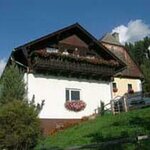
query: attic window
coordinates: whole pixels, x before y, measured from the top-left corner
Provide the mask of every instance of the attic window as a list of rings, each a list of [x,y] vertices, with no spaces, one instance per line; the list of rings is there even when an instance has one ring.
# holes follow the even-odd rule
[[[57,53],[58,51],[58,49],[49,47],[47,48],[46,49],[47,53]]]

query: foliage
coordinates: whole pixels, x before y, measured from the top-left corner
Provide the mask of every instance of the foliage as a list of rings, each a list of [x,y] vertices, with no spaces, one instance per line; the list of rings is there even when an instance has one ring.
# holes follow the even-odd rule
[[[38,117],[38,112],[34,104],[32,103],[28,103],[25,101],[21,101],[15,100],[2,105],[0,111],[0,149],[15,150],[26,150],[33,149],[34,145],[35,146],[40,135],[40,123]]]
[[[15,99],[16,100],[23,100],[25,96],[26,91],[25,90],[25,85],[23,77],[23,73],[20,71],[18,67],[14,65],[9,65],[11,66],[7,67],[2,76],[1,81],[1,91],[0,104],[4,104]]]
[[[149,92],[150,92],[150,60],[146,60],[145,59],[144,64],[141,65],[142,70],[145,77],[144,87],[144,91]]]
[[[130,43],[126,43],[125,45],[126,47],[129,51],[138,64],[140,65],[144,63],[144,60],[149,59],[150,59],[149,51],[148,48],[150,45],[150,39],[149,37],[145,37],[143,40],[135,42],[134,44]]]
[[[38,150],[42,147],[47,147],[45,148],[49,149],[56,146],[60,148],[64,148],[74,146],[87,144],[100,142],[107,141],[115,139],[122,137],[124,138],[127,137],[134,137],[138,135],[145,134],[150,134],[150,118],[149,111],[150,113],[150,108],[144,108],[144,109],[132,111],[127,113],[123,113],[119,115],[114,116],[112,115],[106,115],[97,117],[95,120],[91,120],[87,122],[84,122],[71,128],[67,129],[62,132],[58,132],[58,133],[52,136],[48,137],[44,140],[43,139],[36,148],[36,150]],[[126,150],[128,145],[124,145],[124,146]],[[131,147],[135,145],[131,144],[130,147]]]
[[[38,116],[38,115],[42,108],[44,104],[44,101],[40,104],[35,105],[34,101],[35,97],[33,95],[33,98],[29,103],[28,100],[25,96],[26,93],[23,73],[21,72],[17,66],[13,65],[12,65],[8,67],[7,67],[2,76],[1,81],[0,105],[0,149],[15,150],[26,150],[33,149],[33,148],[36,144],[40,136],[40,122]]]
[[[46,58],[48,60],[49,58],[54,59],[52,58],[63,60],[61,59],[66,60],[73,62],[79,62],[91,64],[96,65],[103,65],[111,67],[113,66],[118,67],[119,65],[119,64],[117,61],[113,60],[105,60],[101,58],[94,57],[94,59],[82,56],[78,56],[77,58],[77,56],[72,54],[66,55],[63,54],[59,52],[60,53],[49,53],[44,50],[40,50],[33,52],[31,55],[31,56],[36,58],[37,61],[39,59],[40,61],[39,57],[42,58]]]
[[[141,68],[143,72],[145,78],[144,87],[144,91],[146,92],[150,92],[150,66],[149,68],[150,64],[150,49],[149,51],[150,45],[150,39],[149,37],[145,37],[143,40],[135,42],[134,44],[130,43],[126,43],[125,45],[127,49],[128,49],[130,53],[133,57],[134,59]]]

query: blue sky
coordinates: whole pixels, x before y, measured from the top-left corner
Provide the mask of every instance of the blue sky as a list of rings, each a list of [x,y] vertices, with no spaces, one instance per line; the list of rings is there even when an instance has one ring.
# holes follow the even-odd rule
[[[86,29],[91,33],[97,38],[101,37],[101,36],[107,32],[110,32],[117,27],[123,26],[128,28],[130,23],[138,20],[144,25],[146,24],[149,33],[150,17],[150,0],[89,0],[0,0],[0,62],[5,59],[6,60],[9,56],[12,49],[27,42],[35,39],[64,27],[72,24],[78,22]]]

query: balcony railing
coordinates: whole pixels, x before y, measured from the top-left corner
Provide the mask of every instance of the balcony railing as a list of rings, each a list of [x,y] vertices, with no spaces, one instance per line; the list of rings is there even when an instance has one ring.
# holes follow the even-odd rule
[[[32,69],[36,71],[37,71],[53,72],[54,71],[60,73],[58,72],[64,73],[62,72],[69,74],[80,74],[88,76],[102,77],[109,77],[113,75],[115,70],[115,68],[113,67],[102,65],[89,64],[89,63],[74,62],[67,60],[53,58],[49,58],[37,57],[37,56],[33,58],[32,62]]]

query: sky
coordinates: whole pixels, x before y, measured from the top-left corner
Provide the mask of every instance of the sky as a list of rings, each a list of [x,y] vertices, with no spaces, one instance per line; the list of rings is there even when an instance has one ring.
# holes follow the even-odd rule
[[[77,22],[81,25],[94,36],[98,39],[108,32],[118,32],[120,37],[120,41],[124,44],[126,42],[134,42],[141,39],[146,36],[150,36],[150,0],[0,0],[0,75],[4,67],[11,52],[14,48],[40,37]]]

